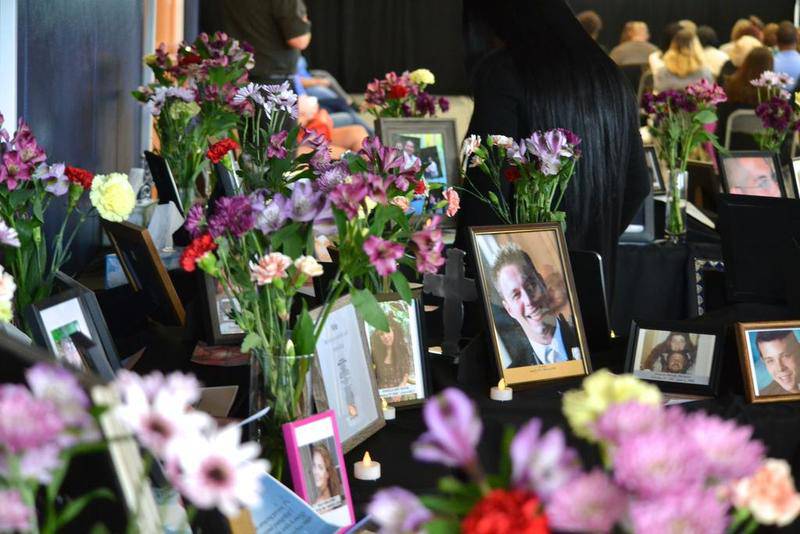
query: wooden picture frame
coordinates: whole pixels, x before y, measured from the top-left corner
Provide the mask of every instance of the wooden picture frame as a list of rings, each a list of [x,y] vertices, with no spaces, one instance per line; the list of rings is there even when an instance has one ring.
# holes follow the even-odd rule
[[[207,342],[211,345],[239,345],[243,341],[245,334],[232,318],[223,319],[222,315],[226,312],[227,305],[233,307],[238,305],[235,298],[227,294],[220,281],[204,272],[198,278],[201,286],[200,291],[203,310],[203,316]]]
[[[424,177],[428,183],[442,183],[442,188],[436,191],[434,198],[441,201],[441,194],[447,187],[460,186],[459,163],[458,159],[459,149],[456,133],[456,119],[390,118],[378,118],[375,122],[376,134],[384,145],[403,148],[403,143],[410,143],[414,148],[413,156],[420,160],[421,167],[425,170]],[[442,208],[442,227],[455,227],[455,218],[447,217]],[[412,206],[418,214],[420,208],[412,200]],[[407,156],[403,156],[404,163]]]
[[[325,521],[335,526],[346,527],[355,523],[354,507],[348,481],[347,466],[345,462],[335,414],[331,409],[321,413],[283,425],[282,427],[294,491],[300,497]],[[314,485],[314,476],[315,460],[314,455],[318,455],[328,473],[330,497],[322,502],[316,502],[321,498],[317,494],[319,490]]]
[[[769,197],[774,198],[787,198],[781,166],[777,155],[767,151],[734,151],[724,154],[718,151],[717,156],[722,184],[724,193],[732,194]],[[742,159],[762,159],[772,167],[773,177],[777,183],[780,194],[764,194],[764,192],[772,190],[771,193],[776,193],[768,182],[770,178],[765,178],[763,186],[746,186],[742,184],[731,184],[731,171],[733,168],[733,161]]]
[[[70,289],[31,304],[23,312],[31,326],[34,339],[38,345],[47,349],[59,363],[84,372],[92,372],[106,380],[113,380],[115,372],[103,348],[99,343],[100,338],[97,328],[78,289]],[[77,344],[73,336],[77,333],[83,334],[88,341],[79,339]]]
[[[764,403],[800,400],[800,390],[793,392],[786,390],[784,386],[788,383],[794,384],[796,390],[800,384],[800,342],[797,338],[800,334],[800,320],[792,321],[756,322],[736,323],[736,335],[743,378],[747,400],[751,403]],[[775,362],[774,372],[771,368],[773,364],[766,363],[766,359]],[[765,359],[764,353],[765,347],[768,352]],[[794,342],[787,337],[794,336]]]
[[[722,368],[722,351],[725,341],[724,328],[712,327],[677,321],[632,320],[624,372],[632,374],[642,380],[656,384],[663,392],[703,396],[715,396],[718,392],[720,375]]]
[[[156,311],[162,311],[167,321],[174,325],[183,326],[185,322],[185,310],[147,229],[127,222],[113,222],[102,220],[101,223],[110,240],[124,272],[133,290],[145,292]]]
[[[586,375],[591,372],[591,363],[566,242],[560,223],[539,223],[522,225],[471,227],[470,231],[479,269],[480,288],[486,310],[490,333],[500,375],[510,385],[532,384],[537,382]],[[553,303],[552,292],[560,293],[562,302]],[[540,343],[544,338],[549,339],[549,344]],[[492,274],[494,270],[498,276],[495,280]],[[537,333],[527,334],[538,329]]]
[[[666,194],[666,185],[665,180],[662,174],[660,165],[656,149],[654,145],[645,145],[644,148],[645,162],[649,171],[651,187],[651,193],[655,195]]]
[[[404,302],[398,293],[377,294],[376,298],[390,323],[392,351],[379,352],[386,335],[365,322],[364,326],[374,370],[379,394],[390,406],[401,407],[415,406],[424,402],[432,393],[427,357],[427,351],[424,343],[422,289],[411,290],[414,297],[411,303]],[[388,387],[392,382],[391,369],[387,366],[393,366],[396,362],[386,363],[386,359],[396,357],[398,348],[405,351],[411,361],[403,364],[408,372],[403,375],[408,377],[405,388],[414,388],[415,392],[401,395],[391,394],[391,390],[396,390],[404,386]],[[408,315],[408,324],[401,324],[404,319]],[[387,387],[381,388],[383,382]],[[376,353],[381,353],[382,357]]]
[[[332,408],[335,414],[344,452],[348,452],[386,425],[367,341],[363,320],[358,314],[348,294],[336,300],[318,339],[312,371],[313,396],[318,413]],[[316,308],[309,313],[315,321],[323,308]]]

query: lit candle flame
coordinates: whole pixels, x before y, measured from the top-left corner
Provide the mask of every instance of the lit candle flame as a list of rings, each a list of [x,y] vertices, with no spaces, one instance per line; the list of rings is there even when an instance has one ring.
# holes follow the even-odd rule
[[[368,451],[366,452],[365,453],[363,459],[363,464],[365,467],[369,467],[371,465],[372,461]]]
[[[388,406],[388,404],[385,399],[386,398],[382,398],[381,400],[382,406],[382,410],[387,410]]]
[[[499,382],[498,383],[498,389],[501,391],[505,390],[507,386],[505,380],[501,378]]]

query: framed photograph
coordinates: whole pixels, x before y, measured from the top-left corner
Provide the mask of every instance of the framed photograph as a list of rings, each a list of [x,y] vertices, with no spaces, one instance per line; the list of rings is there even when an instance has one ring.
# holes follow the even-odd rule
[[[388,333],[377,330],[364,322],[379,394],[388,404],[397,407],[415,405],[423,402],[430,394],[429,376],[426,364],[424,338],[422,330],[422,290],[416,290],[411,303],[406,302],[397,294],[377,295],[380,305],[389,323],[390,329]]]
[[[758,196],[778,198],[786,197],[780,164],[778,156],[766,151],[732,151],[727,154],[718,153],[719,165],[724,192],[728,194]]]
[[[231,312],[239,307],[235,297],[228,295],[221,281],[203,272],[199,278],[202,285],[201,294],[203,296],[204,320],[207,336],[207,340],[210,345],[240,345],[244,337],[244,332],[233,319]]]
[[[352,525],[355,521],[355,515],[347,477],[347,471],[336,421],[336,416],[331,409],[311,417],[282,425],[294,490],[318,514],[328,523],[342,527]]]
[[[794,321],[737,323],[737,339],[746,393],[749,402],[758,403],[800,400],[800,320]]]
[[[92,290],[81,284],[71,277],[60,271],[55,273],[56,287],[60,287],[63,290],[73,289],[79,292],[82,301],[84,306],[89,313],[89,317],[99,337],[90,339],[98,348],[104,352],[105,357],[115,372],[122,368],[122,365],[114,342],[95,294]]]
[[[477,253],[481,291],[486,309],[490,332],[501,376],[510,385],[522,384],[588,374],[591,370],[584,330],[564,234],[558,222],[508,226],[470,227],[473,245]]]
[[[800,199],[800,157],[796,157],[792,159],[790,167],[791,181],[793,189],[795,199]]]
[[[458,148],[456,134],[456,123],[454,119],[430,119],[378,118],[376,122],[376,132],[384,145],[391,146],[402,151],[404,169],[420,163],[425,180],[429,183],[441,184],[442,188],[432,191],[427,202],[434,204],[441,200],[443,191],[449,186],[459,185]],[[422,211],[424,201],[422,198],[413,200],[411,205],[418,214]],[[443,226],[456,226],[453,218],[443,217]]]
[[[316,349],[316,355],[312,372],[313,394],[317,410],[321,412],[330,409],[335,413],[343,449],[347,453],[385,425],[380,397],[365,332],[363,319],[359,316],[349,296],[344,296],[335,303],[320,335]],[[315,321],[321,312],[321,307],[310,312]]]
[[[134,291],[144,291],[158,319],[169,325],[185,325],[185,310],[178,296],[174,286],[153,242],[148,230],[127,222],[116,223],[102,220],[101,223],[111,242],[127,279]]]
[[[652,242],[655,238],[655,202],[651,193],[644,200],[640,208],[619,239],[620,243],[647,243]]]
[[[631,328],[625,371],[643,380],[655,383],[665,392],[712,396],[716,395],[722,365],[721,353],[724,343],[724,333],[722,329],[704,328],[693,324],[665,321],[653,321],[633,320]]]
[[[172,201],[178,209],[182,216],[186,214],[182,203],[181,196],[168,163],[161,155],[148,151],[144,151],[145,157],[152,177],[157,189],[159,204],[166,204]]]
[[[33,336],[37,344],[48,349],[58,361],[77,370],[95,373],[107,380],[114,379],[114,370],[101,347],[93,340],[99,340],[99,335],[78,290],[68,290],[32,304],[25,311],[33,332]],[[78,338],[78,345],[75,338],[76,334],[82,334],[83,338]]]
[[[708,311],[718,309],[727,304],[725,284],[725,264],[722,259],[695,256],[691,258],[689,278],[690,288],[689,310],[691,318],[703,315]]]
[[[647,145],[644,147],[645,153],[645,160],[651,179],[651,192],[654,194],[666,194],[666,186],[664,178],[661,171],[657,154],[656,149],[653,145]]]

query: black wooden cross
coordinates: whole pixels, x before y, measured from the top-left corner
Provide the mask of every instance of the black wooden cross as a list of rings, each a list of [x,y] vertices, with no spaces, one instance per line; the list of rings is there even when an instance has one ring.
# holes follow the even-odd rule
[[[464,316],[464,308],[463,303],[477,300],[477,291],[474,279],[466,279],[464,263],[465,252],[456,248],[450,248],[447,253],[447,257],[444,275],[425,274],[423,280],[423,291],[445,299],[443,312],[444,326],[442,349],[443,355],[455,358],[460,354],[460,342]]]

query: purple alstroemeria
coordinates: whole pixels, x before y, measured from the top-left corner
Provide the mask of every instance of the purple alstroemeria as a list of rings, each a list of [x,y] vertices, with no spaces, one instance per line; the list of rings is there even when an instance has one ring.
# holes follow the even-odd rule
[[[324,203],[314,219],[313,226],[313,231],[315,236],[331,236],[336,235],[337,231],[331,203],[329,199],[325,196]]]
[[[280,193],[273,196],[273,198],[265,202],[262,200],[261,204],[255,210],[257,213],[256,226],[262,233],[267,234],[274,232],[283,227],[287,220],[287,212],[291,211],[286,207],[292,202]]]
[[[12,141],[17,151],[22,162],[26,163],[32,166],[38,165],[46,160],[46,153],[39,145],[30,128],[22,119],[20,119],[18,129]]]
[[[36,172],[36,176],[45,184],[45,190],[51,193],[55,196],[61,196],[65,194],[69,191],[69,181],[65,174],[65,163],[57,163],[49,166],[42,164]]]
[[[358,154],[368,163],[368,168],[371,172],[378,173],[390,173],[396,170],[401,172],[403,163],[402,152],[391,147],[383,145],[378,137],[369,137],[363,141],[362,147]]]
[[[536,157],[539,163],[539,170],[546,175],[557,175],[561,168],[561,157],[571,157],[573,153],[564,133],[558,129],[555,129],[544,132],[536,131],[529,138],[524,140],[528,150]]]
[[[528,162],[526,143],[522,140],[518,143],[512,140],[507,152],[507,157],[512,163],[527,164]]]
[[[433,518],[433,514],[425,507],[417,496],[403,488],[392,487],[378,491],[374,496],[367,509],[367,513],[381,528],[381,532],[390,533],[414,533],[421,532],[424,525]]]
[[[286,216],[294,221],[301,222],[307,222],[311,221],[315,218],[323,204],[324,200],[323,194],[316,190],[309,180],[301,180],[294,183],[291,196],[290,202],[284,205],[284,212]]]
[[[388,276],[397,270],[398,265],[396,261],[403,257],[404,253],[404,247],[397,243],[372,235],[367,238],[363,245],[363,250],[367,255],[370,262],[374,267],[379,276],[384,277]]]
[[[413,234],[411,238],[413,248],[416,255],[416,265],[418,272],[425,273],[436,274],[445,261],[443,256],[444,244],[442,237],[442,232],[438,225],[441,223],[441,216],[437,215],[427,221],[423,229]]]
[[[23,162],[19,154],[16,150],[11,150],[4,153],[2,157],[2,162],[0,162],[0,183],[4,183],[9,190],[13,190],[23,181],[29,180],[31,176],[31,167],[28,163]]]
[[[455,388],[448,388],[426,402],[423,409],[423,416],[428,429],[412,446],[413,455],[417,460],[440,463],[452,467],[463,467],[468,469],[474,467],[477,461],[476,447],[482,432],[482,423],[476,412],[475,405],[462,391]]]
[[[286,157],[287,151],[285,144],[288,137],[288,131],[282,129],[281,131],[270,136],[269,144],[267,148],[267,156],[270,158],[275,158],[282,159]]]
[[[354,218],[358,216],[358,211],[362,202],[367,195],[368,190],[366,182],[355,175],[351,182],[338,185],[331,192],[328,197],[335,208],[343,211],[348,218]]]
[[[567,446],[565,436],[560,428],[555,427],[542,434],[542,422],[538,419],[532,419],[515,435],[510,447],[510,454],[512,462],[512,479],[515,487],[522,488],[535,493],[546,500],[563,485],[568,483],[580,474],[581,465],[576,452]]]
[[[19,248],[21,245],[18,234],[15,229],[9,226],[4,220],[0,219],[0,244],[14,247]]]
[[[392,176],[385,178],[379,175],[370,173],[366,175],[365,179],[368,185],[369,190],[368,195],[374,202],[381,204],[385,204],[388,202],[387,193],[389,188],[392,184],[393,178]]]

